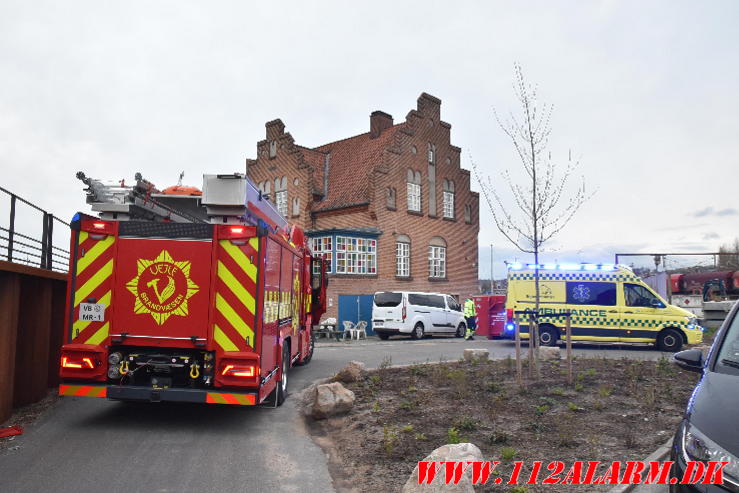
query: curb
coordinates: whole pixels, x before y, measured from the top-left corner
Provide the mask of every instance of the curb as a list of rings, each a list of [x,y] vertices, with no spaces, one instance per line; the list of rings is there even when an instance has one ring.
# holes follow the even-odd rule
[[[654,451],[654,452],[644,459],[645,462],[656,461],[661,461],[669,456],[672,443],[672,437],[669,440]],[[619,485],[608,490],[608,493],[624,493],[631,492],[641,484],[629,484],[627,485]]]

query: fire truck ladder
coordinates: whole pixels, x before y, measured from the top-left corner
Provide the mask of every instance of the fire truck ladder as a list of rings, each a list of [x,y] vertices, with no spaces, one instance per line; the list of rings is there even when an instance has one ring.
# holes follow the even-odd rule
[[[123,180],[119,182],[104,181],[87,177],[83,172],[78,172],[76,176],[88,187],[84,190],[87,194],[86,202],[91,205],[92,210],[99,213],[101,219],[122,221],[129,220],[139,220],[160,222],[167,221],[186,223],[203,223],[207,221],[185,211],[176,209],[159,201],[155,196],[161,193],[152,183],[144,179],[140,173],[135,174],[136,184],[128,187]]]

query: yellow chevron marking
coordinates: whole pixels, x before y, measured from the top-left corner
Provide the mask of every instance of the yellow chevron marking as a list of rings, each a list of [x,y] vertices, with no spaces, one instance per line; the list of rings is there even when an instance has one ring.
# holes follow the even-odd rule
[[[73,332],[75,339],[79,333],[80,333],[92,323],[91,321],[87,321],[75,320],[73,326]],[[98,302],[98,303],[109,307],[111,303],[111,291],[109,291],[103,295]]]
[[[217,325],[215,325],[214,332],[214,339],[224,351],[238,351],[239,349]]]
[[[249,245],[256,251],[258,251],[259,244],[259,240],[258,237],[252,237],[249,241]]]
[[[252,281],[256,282],[257,270],[256,266],[252,263],[243,251],[228,240],[221,240],[220,244],[223,248],[243,270]]]
[[[217,272],[219,277],[229,288],[238,299],[244,304],[251,314],[254,314],[255,310],[255,300],[252,294],[244,288],[244,287],[219,259]]]
[[[238,332],[245,340],[248,336],[249,341],[254,341],[254,335],[253,331],[236,312],[221,295],[217,293],[216,296],[216,308]]]
[[[81,273],[93,262],[109,248],[114,242],[114,236],[108,236],[103,240],[97,241],[93,247],[85,253],[86,254],[77,260],[77,275]]]
[[[83,285],[77,289],[76,294],[75,292],[74,306],[76,306],[81,302],[88,298],[89,295],[105,280],[112,275],[113,267],[113,259],[111,259]]]
[[[217,393],[208,393],[208,397],[215,403],[224,404],[228,404],[228,402],[221,394]]]
[[[98,345],[108,337],[109,327],[109,322],[106,322],[85,342],[85,344]]]

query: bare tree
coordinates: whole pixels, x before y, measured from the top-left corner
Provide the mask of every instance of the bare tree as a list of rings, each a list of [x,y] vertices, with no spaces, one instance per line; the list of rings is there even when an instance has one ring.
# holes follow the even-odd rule
[[[719,270],[735,270],[739,269],[739,238],[735,238],[733,242],[719,247],[719,253],[726,254],[718,256],[718,266]]]
[[[502,173],[502,178],[510,192],[513,202],[506,203],[488,175],[484,180],[473,160],[472,166],[484,197],[499,231],[519,250],[534,255],[535,289],[535,312],[534,323],[530,325],[529,344],[532,348],[534,369],[538,377],[538,360],[536,348],[539,342],[538,317],[540,302],[539,271],[539,258],[542,246],[564,228],[587,199],[591,196],[586,191],[584,177],[573,190],[568,185],[573,174],[579,165],[579,161],[573,161],[570,154],[563,170],[559,172],[559,166],[552,159],[548,147],[551,130],[550,124],[553,106],[538,101],[537,87],[528,83],[519,64],[514,64],[515,78],[513,86],[521,111],[518,115],[510,111],[504,119],[494,110],[496,121],[511,141],[527,178],[520,183],[516,183],[507,168]]]

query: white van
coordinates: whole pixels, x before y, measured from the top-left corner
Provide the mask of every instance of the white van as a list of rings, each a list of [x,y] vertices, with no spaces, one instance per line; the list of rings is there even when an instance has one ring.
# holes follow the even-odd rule
[[[426,334],[453,334],[460,338],[464,335],[466,328],[461,306],[452,296],[438,293],[427,293],[397,292],[378,292],[374,294],[372,317],[373,329],[381,339],[386,340],[390,335],[401,334],[408,334],[414,339],[420,339]]]

